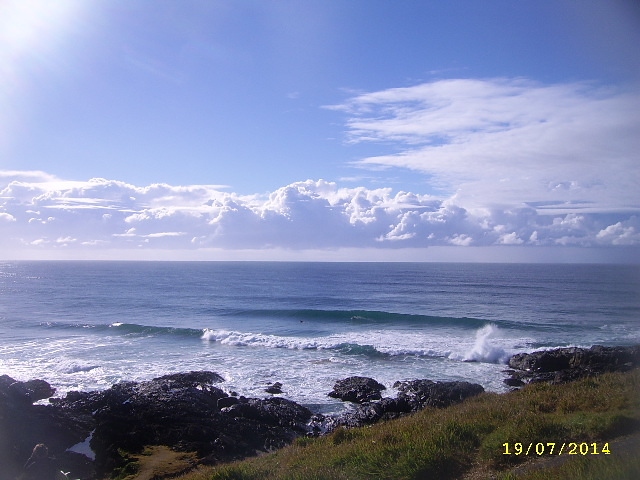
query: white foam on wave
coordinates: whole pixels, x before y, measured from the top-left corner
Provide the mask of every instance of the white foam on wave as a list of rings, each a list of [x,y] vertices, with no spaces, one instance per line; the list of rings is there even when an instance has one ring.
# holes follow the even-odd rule
[[[493,363],[506,363],[510,355],[501,347],[494,344],[499,333],[498,327],[492,324],[488,324],[476,331],[475,341],[472,347],[461,356],[457,354],[452,354],[451,359],[460,359],[464,361],[471,361]]]
[[[332,348],[324,342],[311,339],[291,337],[263,334],[259,333],[204,329],[201,339],[211,342],[217,342],[224,345],[239,346],[258,346],[272,348],[282,348],[303,350],[306,349],[311,349]]]
[[[314,338],[281,336],[258,333],[221,330],[204,329],[201,339],[210,342],[217,342],[224,345],[272,348],[283,348],[295,350],[325,350],[344,349],[350,345],[354,345],[353,353],[365,353],[365,348],[360,351],[357,347],[370,347],[379,353],[391,356],[415,356],[446,357],[451,354],[451,347],[435,341],[430,341],[423,335],[408,332],[375,330],[364,332],[349,332]]]
[[[101,367],[99,365],[91,364],[86,365],[77,363],[62,363],[59,368],[62,373],[73,374],[73,373],[88,372]]]

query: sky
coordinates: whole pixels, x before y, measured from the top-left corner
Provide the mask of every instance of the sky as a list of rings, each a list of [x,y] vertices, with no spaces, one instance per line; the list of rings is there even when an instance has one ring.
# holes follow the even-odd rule
[[[640,4],[632,0],[408,0],[400,2],[369,0],[0,0],[0,259],[76,259],[615,262],[640,263],[640,59]]]

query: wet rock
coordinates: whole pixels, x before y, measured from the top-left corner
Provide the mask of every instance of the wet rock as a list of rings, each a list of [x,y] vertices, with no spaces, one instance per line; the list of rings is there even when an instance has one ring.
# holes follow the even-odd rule
[[[15,380],[7,375],[2,375],[0,378],[0,388],[2,388],[6,395],[9,395],[14,398],[25,402],[32,403],[51,397],[55,393],[55,389],[47,382],[43,380],[32,380],[24,382]]]
[[[441,382],[436,382],[426,379],[422,379],[395,383],[393,387],[399,389],[398,398],[404,400],[409,406],[412,411],[417,411],[427,407],[433,407],[444,408],[461,402],[467,398],[477,395],[485,391],[481,385],[463,381]]]
[[[422,409],[429,406],[443,408],[461,402],[465,399],[483,392],[484,388],[480,385],[467,382],[435,382],[431,380],[422,379],[395,383],[393,386],[399,390],[397,398],[383,398],[377,401],[369,401],[354,406],[350,411],[335,417],[326,417],[315,415],[313,419],[313,425],[316,431],[325,432],[330,432],[341,426],[349,428],[369,425],[382,421],[397,418]]]
[[[520,387],[526,384],[519,378],[515,378],[511,377],[511,378],[504,379],[503,382],[504,383],[508,386],[515,387]]]
[[[381,399],[381,392],[387,388],[372,378],[364,377],[354,376],[338,381],[334,386],[334,390],[328,394],[331,397],[356,403],[361,403]]]
[[[373,424],[381,420],[384,413],[384,408],[379,402],[367,402],[360,405],[352,411],[344,414],[338,418],[338,423],[341,425],[347,427],[356,427]]]
[[[190,371],[192,372],[170,374],[156,378],[154,381],[161,381],[176,382],[181,385],[191,385],[195,386],[202,385],[207,385],[224,382],[224,378],[215,372],[207,371]]]
[[[224,397],[217,400],[217,408],[221,410],[224,408],[226,408],[236,404],[239,403],[239,399],[235,397]]]
[[[304,432],[306,431],[306,425],[312,415],[311,411],[304,407],[299,405],[293,401],[277,397],[276,398],[258,399],[250,399],[245,403],[239,403],[225,409],[223,415],[234,418],[242,418],[256,420],[269,425],[285,427]]]
[[[508,384],[516,384],[519,380],[522,384],[529,383],[545,382],[555,384],[564,383],[585,377],[598,375],[606,372],[625,371],[640,365],[640,345],[622,347],[618,346],[614,347],[594,346],[588,349],[572,347],[518,354],[511,357],[508,362],[509,366],[516,371],[509,371],[510,378],[503,381]]]
[[[266,388],[265,392],[273,394],[279,394],[283,393],[282,390],[282,383],[278,382],[276,382]]]

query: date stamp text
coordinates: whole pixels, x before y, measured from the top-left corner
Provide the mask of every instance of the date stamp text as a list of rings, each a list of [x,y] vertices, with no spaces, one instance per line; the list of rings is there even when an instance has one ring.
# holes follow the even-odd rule
[[[565,454],[572,455],[598,455],[603,454],[607,455],[611,454],[609,443],[565,442],[561,443],[551,442],[525,443],[515,442],[513,443],[507,442],[502,444],[503,449],[503,455],[536,455],[540,456],[545,455],[561,455]]]

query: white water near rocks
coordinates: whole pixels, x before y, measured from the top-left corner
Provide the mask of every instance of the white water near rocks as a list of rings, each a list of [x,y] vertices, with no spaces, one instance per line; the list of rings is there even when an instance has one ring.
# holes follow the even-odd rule
[[[248,396],[266,397],[265,387],[277,381],[282,383],[284,396],[324,413],[342,410],[342,403],[327,396],[336,380],[354,375],[371,376],[387,386],[390,397],[394,381],[424,378],[435,380],[466,380],[482,384],[488,390],[503,391],[504,363],[511,354],[561,346],[626,345],[640,342],[640,268],[636,266],[593,265],[385,264],[376,263],[92,262],[7,262],[0,265],[0,372],[21,380],[40,378],[47,380],[63,395],[66,391],[103,389],[121,380],[147,380],[164,374],[193,370],[214,370],[226,378],[221,388]]]

